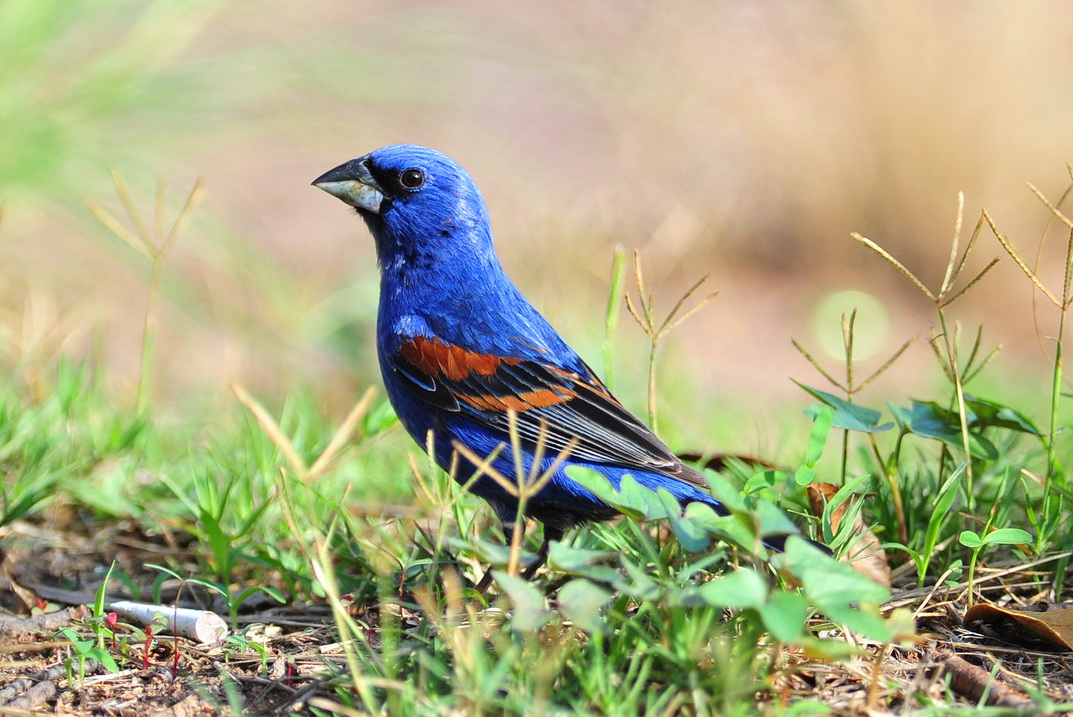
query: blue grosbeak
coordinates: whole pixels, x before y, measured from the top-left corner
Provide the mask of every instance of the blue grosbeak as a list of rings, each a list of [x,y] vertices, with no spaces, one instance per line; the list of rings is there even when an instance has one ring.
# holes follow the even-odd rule
[[[546,557],[548,545],[576,524],[610,519],[618,513],[568,475],[568,466],[584,466],[605,475],[616,488],[626,473],[649,489],[665,488],[682,503],[701,502],[724,514],[726,509],[706,491],[709,485],[698,471],[682,463],[647,427],[619,403],[585,362],[571,349],[506,276],[495,253],[486,205],[473,180],[459,165],[438,151],[415,145],[388,146],[332,169],[312,183],[355,208],[374,237],[381,275],[377,330],[378,359],[387,392],[401,422],[419,445],[425,446],[432,431],[434,460],[448,471],[456,460],[454,476],[466,483],[478,468],[473,461],[458,455],[456,443],[467,447],[472,458],[496,455],[490,466],[513,483],[519,463],[527,479],[550,470],[550,479],[526,502],[525,513],[544,524],[544,543],[525,575],[529,578]],[[472,484],[471,491],[489,502],[511,538],[518,509],[517,496],[485,473]],[[517,462],[511,447],[512,420],[522,455]],[[770,547],[781,548],[782,538],[767,539]],[[568,456],[555,467],[555,458],[565,451]]]

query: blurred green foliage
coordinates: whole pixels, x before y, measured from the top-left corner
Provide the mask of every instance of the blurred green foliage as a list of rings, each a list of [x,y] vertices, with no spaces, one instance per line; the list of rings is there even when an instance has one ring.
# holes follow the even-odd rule
[[[170,132],[186,132],[211,110],[215,95],[206,91],[207,76],[195,67],[171,64],[222,4],[221,0],[192,0],[183,2],[128,0],[18,0],[0,3],[0,162],[0,186],[9,200],[13,195],[47,196],[53,202],[80,201],[84,195],[75,189],[103,168],[144,160],[152,145]]]

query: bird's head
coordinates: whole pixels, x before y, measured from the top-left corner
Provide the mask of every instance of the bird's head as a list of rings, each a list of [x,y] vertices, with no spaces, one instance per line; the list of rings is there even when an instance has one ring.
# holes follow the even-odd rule
[[[312,184],[354,207],[366,222],[376,241],[381,263],[400,259],[411,263],[422,258],[437,257],[441,262],[460,252],[475,256],[493,256],[487,212],[483,198],[470,176],[455,162],[440,152],[416,145],[391,145],[340,165],[317,178]]]

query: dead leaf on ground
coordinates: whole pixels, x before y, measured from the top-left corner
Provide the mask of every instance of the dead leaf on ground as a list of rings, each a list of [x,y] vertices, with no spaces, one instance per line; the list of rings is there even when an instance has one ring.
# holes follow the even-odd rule
[[[1015,643],[1026,643],[1024,632],[1035,638],[1060,649],[1073,650],[1073,609],[1042,604],[1042,610],[1034,611],[1015,610],[986,603],[980,603],[974,605],[966,611],[963,621],[966,627],[979,623],[986,623],[993,633],[999,633],[1002,638]]]
[[[849,553],[842,560],[859,572],[869,577],[885,587],[891,587],[891,574],[886,553],[879,539],[869,528],[858,513],[854,526],[854,533],[857,537],[851,540]],[[825,506],[839,490],[838,486],[827,483],[814,483],[807,486],[807,492],[812,512],[818,516],[822,515]],[[832,512],[831,519],[833,532],[837,533],[846,510],[846,504],[844,503]]]

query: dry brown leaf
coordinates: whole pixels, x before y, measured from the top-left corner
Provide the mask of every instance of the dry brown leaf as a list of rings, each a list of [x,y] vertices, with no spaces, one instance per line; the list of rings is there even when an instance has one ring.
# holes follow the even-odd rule
[[[1024,643],[1025,639],[1024,631],[1056,647],[1073,651],[1073,609],[1059,607],[1047,609],[1047,604],[1042,604],[1043,610],[1037,611],[1021,611],[984,603],[977,603],[966,611],[963,621],[966,627],[982,622],[988,624],[994,632],[1000,632],[1003,638],[1015,642]]]
[[[859,513],[855,519],[854,532],[857,538],[852,540],[849,552],[841,559],[858,571],[885,587],[891,587],[891,574],[886,553],[879,539],[868,527]],[[807,492],[812,512],[818,516],[822,515],[826,503],[830,501],[838,491],[839,487],[828,483],[813,483],[807,486]],[[844,503],[832,512],[832,531],[837,533],[846,510],[846,504]]]

